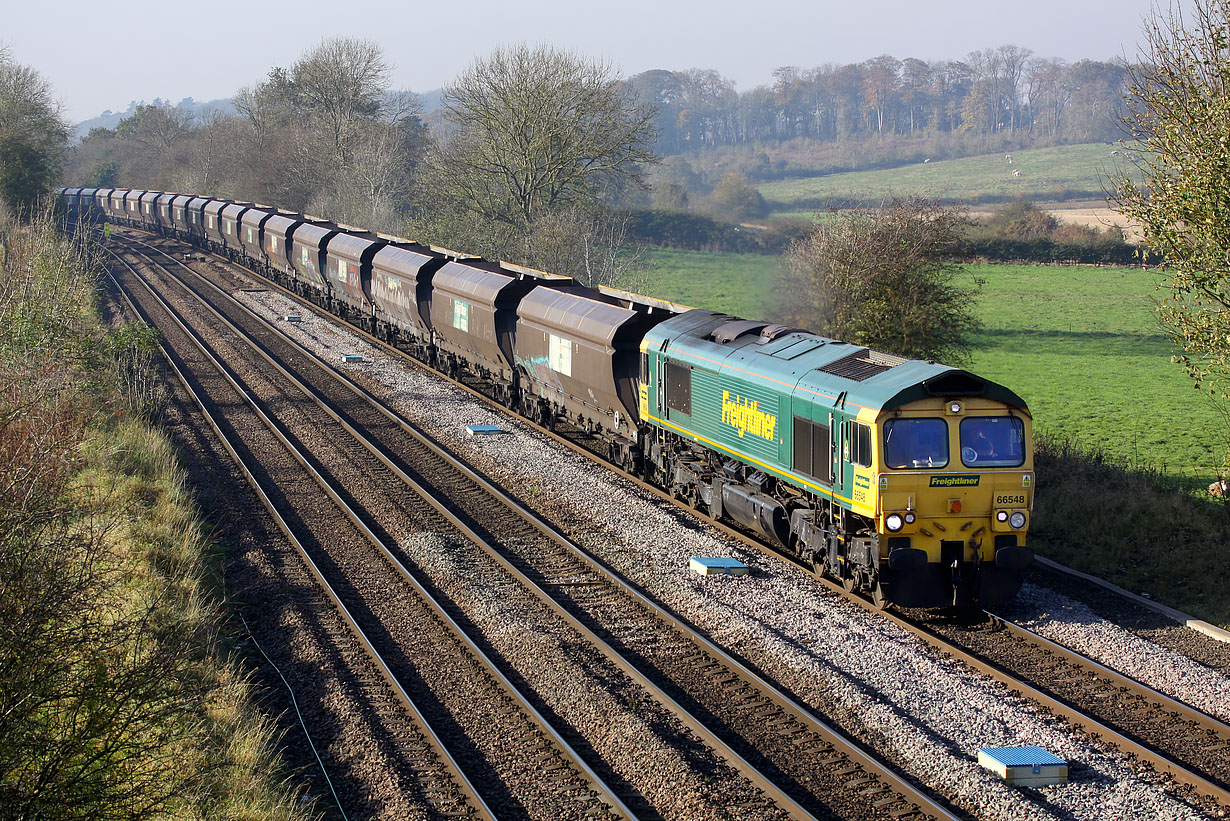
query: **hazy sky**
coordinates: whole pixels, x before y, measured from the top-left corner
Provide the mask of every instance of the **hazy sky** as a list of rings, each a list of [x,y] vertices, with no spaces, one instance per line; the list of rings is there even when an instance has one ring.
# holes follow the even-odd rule
[[[13,0],[3,12],[0,39],[18,62],[34,66],[53,84],[70,120],[75,122],[111,110],[121,111],[133,100],[194,98],[199,101],[230,97],[239,87],[260,81],[273,66],[288,66],[325,36],[358,36],[380,43],[394,67],[394,85],[420,92],[444,86],[473,60],[499,45],[548,43],[607,60],[628,75],[651,69],[713,68],[735,81],[741,91],[770,81],[773,67],[858,62],[882,54],[928,60],[961,58],[970,51],[1011,43],[1032,49],[1037,56],[1102,59],[1138,54],[1143,21],[1153,4],[1150,0],[1034,0],[1012,3],[993,0],[717,0],[684,3],[671,0],[596,2],[464,0],[401,3],[382,0],[334,0],[330,3],[218,0],[203,2],[62,0],[52,3]]]

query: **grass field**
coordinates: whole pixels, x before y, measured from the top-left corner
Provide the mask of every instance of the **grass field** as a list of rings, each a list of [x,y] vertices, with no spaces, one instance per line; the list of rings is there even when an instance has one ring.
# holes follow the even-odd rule
[[[979,315],[986,328],[977,338],[971,370],[1011,387],[1029,403],[1039,432],[1059,434],[1122,458],[1137,466],[1155,468],[1170,476],[1214,478],[1223,442],[1224,420],[1204,395],[1196,391],[1180,367],[1169,361],[1175,349],[1155,323],[1152,309],[1157,275],[1141,269],[1075,266],[981,265],[967,268],[968,275],[986,280],[979,299]]]
[[[643,260],[646,279],[644,285],[630,284],[633,289],[693,307],[712,309],[751,318],[772,316],[775,312],[775,286],[780,268],[779,257],[756,254],[735,254],[655,249],[650,249]]]
[[[1038,432],[1062,435],[1141,467],[1153,467],[1172,477],[1187,477],[1206,484],[1213,478],[1226,424],[1205,396],[1195,391],[1180,368],[1169,360],[1174,349],[1154,323],[1152,311],[1156,274],[1132,268],[1008,265],[968,266],[966,276],[985,280],[978,298],[978,313],[986,328],[978,335],[971,370],[1014,389],[1030,405]],[[779,262],[775,257],[655,250],[645,257],[649,273],[645,289],[654,296],[753,318],[773,318]]]
[[[806,201],[821,199],[848,199],[854,202],[875,202],[888,197],[914,195],[964,202],[1026,198],[1033,200],[1063,200],[1074,194],[1084,196],[1101,192],[1106,188],[1107,175],[1115,173],[1116,168],[1129,169],[1127,153],[1121,146],[1097,143],[1026,150],[1012,153],[1013,162],[1009,164],[1002,153],[916,164],[890,169],[854,172],[771,182],[757,187],[766,200],[781,204],[781,213],[807,214]]]

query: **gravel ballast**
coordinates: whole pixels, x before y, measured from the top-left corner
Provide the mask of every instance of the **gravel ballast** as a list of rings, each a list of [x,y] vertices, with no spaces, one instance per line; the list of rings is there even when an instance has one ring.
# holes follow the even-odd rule
[[[304,322],[283,328],[331,362],[345,354],[363,354],[363,362],[344,366],[348,374],[369,384],[411,420],[481,469],[528,504],[548,512],[550,518],[656,598],[710,633],[718,641],[754,663],[805,701],[973,815],[994,819],[1117,817],[1199,818],[1202,814],[1162,789],[1151,774],[1134,772],[1134,764],[955,663],[935,656],[897,627],[825,591],[809,575],[784,562],[725,539],[719,532],[481,403],[438,378],[410,368],[321,317],[273,293],[236,294],[268,319],[301,312]],[[978,747],[1040,745],[1072,763],[1072,780],[1064,785],[1034,789],[1009,788],[976,764]],[[691,556],[733,556],[753,568],[748,577],[700,577],[687,572]],[[506,434],[467,437],[465,425],[497,424]],[[1148,656],[1148,647],[1124,651]]]

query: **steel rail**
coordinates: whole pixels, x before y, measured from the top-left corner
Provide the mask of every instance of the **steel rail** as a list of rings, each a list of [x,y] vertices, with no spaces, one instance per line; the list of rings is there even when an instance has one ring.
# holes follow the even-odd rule
[[[1023,681],[1004,669],[942,639],[926,628],[890,611],[880,610],[873,604],[847,594],[847,598],[870,611],[879,613],[939,652],[955,658],[975,670],[988,676],[1028,699],[1042,705],[1063,718],[1073,727],[1146,763],[1226,807],[1230,807],[1230,791],[1194,772],[1165,754],[1141,743],[1084,713],[1078,708]],[[843,593],[846,592],[827,580],[821,581]],[[1085,658],[1085,666],[1097,664]]]
[[[1025,641],[1054,654],[1072,665],[1082,667],[1119,688],[1143,697],[1159,708],[1188,722],[1196,724],[1230,744],[1230,724],[1204,712],[1178,699],[1161,692],[1132,677],[1108,667],[1072,649],[1040,635],[999,615],[984,610],[985,615],[995,623]]]
[[[941,819],[960,818],[909,781],[864,751],[858,744],[746,666],[683,619],[655,602],[602,560],[578,545],[446,450],[431,437],[271,323],[253,314],[262,326],[278,336],[435,453],[440,458],[464,474],[512,512],[601,575],[665,623],[721,662],[735,675],[805,727],[817,733],[864,770],[876,776],[926,817]],[[382,448],[357,431],[298,380],[274,362],[280,371],[320,404],[324,410],[417,493],[424,494],[429,502],[512,574],[519,578],[535,596],[582,632],[608,658],[677,713],[685,723],[729,761],[769,794],[776,794],[806,816],[806,811],[700,722],[599,637],[559,605],[551,593],[506,560],[503,556],[404,472]],[[250,310],[226,291],[159,249],[164,256],[188,270],[229,301],[246,311]]]
[[[369,653],[377,662],[382,674],[428,734],[434,748],[441,754],[441,758],[466,786],[467,797],[472,796],[483,817],[494,819],[494,815],[452,757],[420,711],[300,542],[293,535],[264,490],[210,416],[211,427],[222,436],[228,450],[237,461],[279,523],[279,527],[291,538],[322,587]],[[528,717],[546,734],[561,753],[573,763],[595,788],[602,802],[628,818],[637,817],[527,699],[483,651],[415,578],[405,573],[407,579],[438,616],[458,637]],[[223,364],[216,359],[204,343],[142,277],[124,263],[150,292],[266,425],[361,533],[375,546],[400,566],[387,548],[321,474],[313,468],[306,457],[265,413]],[[193,394],[202,409],[201,400]]]

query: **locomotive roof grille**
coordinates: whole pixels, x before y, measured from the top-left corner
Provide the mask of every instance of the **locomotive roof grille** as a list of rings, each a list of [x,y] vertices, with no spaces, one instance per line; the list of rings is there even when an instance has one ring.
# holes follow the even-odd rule
[[[854,381],[861,382],[909,361],[908,359],[869,349],[862,349],[818,368],[822,372],[841,377]]]

